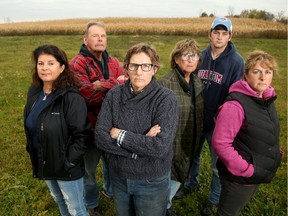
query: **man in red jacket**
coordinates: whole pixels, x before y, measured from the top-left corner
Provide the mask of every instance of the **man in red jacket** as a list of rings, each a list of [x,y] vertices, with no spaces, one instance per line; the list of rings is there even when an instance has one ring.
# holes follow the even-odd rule
[[[123,74],[123,69],[117,59],[109,56],[108,52],[106,51],[107,41],[106,29],[104,23],[100,22],[88,22],[85,34],[83,38],[83,43],[81,46],[80,51],[70,62],[70,68],[74,75],[80,82],[80,92],[86,101],[88,109],[88,116],[91,122],[91,140],[85,158],[85,166],[86,172],[84,178],[85,196],[85,204],[88,211],[89,215],[99,215],[98,204],[99,206],[99,193],[98,186],[95,174],[96,174],[96,168],[99,162],[100,158],[102,158],[104,180],[103,191],[102,191],[105,196],[110,198],[112,197],[112,193],[108,171],[108,167],[106,162],[102,155],[102,151],[97,148],[95,144],[94,133],[96,120],[101,107],[102,102],[108,90],[114,86],[119,84],[124,83],[125,77]]]

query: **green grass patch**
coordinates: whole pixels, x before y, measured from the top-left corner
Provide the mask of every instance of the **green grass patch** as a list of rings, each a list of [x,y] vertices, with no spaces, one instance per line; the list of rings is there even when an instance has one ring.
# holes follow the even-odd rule
[[[32,52],[37,46],[48,43],[56,45],[66,51],[69,59],[78,53],[82,40],[82,35],[48,36],[38,36],[0,37],[0,84],[1,88],[0,95],[0,174],[0,215],[59,215],[58,210],[44,182],[32,178],[30,161],[25,149],[25,137],[23,127],[23,110],[26,99],[26,92],[31,82]],[[262,185],[256,195],[241,214],[247,216],[261,215],[266,216],[281,216],[287,215],[287,40],[281,39],[258,39],[236,38],[232,40],[240,53],[245,58],[249,52],[255,49],[261,49],[275,56],[279,64],[279,75],[275,77],[273,84],[278,96],[276,103],[281,124],[281,145],[285,152],[281,165],[273,181],[269,184]],[[162,66],[156,77],[161,76],[170,69],[169,64],[170,53],[178,41],[192,36],[138,35],[113,35],[108,37],[108,52],[122,61],[126,51],[131,45],[140,42],[146,42],[155,46],[159,53]],[[211,176],[211,171],[209,167],[210,158],[208,149],[205,145],[201,163],[200,184],[199,191],[182,200],[173,203],[176,212],[180,215],[200,215],[200,211],[207,198]],[[101,195],[100,200],[100,206],[104,216],[110,216],[115,215],[113,202]],[[203,50],[209,42],[208,37],[194,37]],[[100,186],[103,184],[101,168],[97,172]]]

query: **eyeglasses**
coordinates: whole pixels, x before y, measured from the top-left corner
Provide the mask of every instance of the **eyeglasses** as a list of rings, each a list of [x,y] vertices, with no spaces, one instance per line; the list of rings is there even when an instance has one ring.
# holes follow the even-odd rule
[[[181,56],[182,60],[186,60],[185,61],[189,60],[194,61],[198,61],[200,58],[201,57],[197,54],[182,54]]]
[[[141,66],[141,70],[145,72],[149,72],[152,68],[152,67],[155,65],[146,63],[142,64],[131,63],[127,64],[127,66],[128,70],[133,71],[137,71],[139,67],[140,66]]]

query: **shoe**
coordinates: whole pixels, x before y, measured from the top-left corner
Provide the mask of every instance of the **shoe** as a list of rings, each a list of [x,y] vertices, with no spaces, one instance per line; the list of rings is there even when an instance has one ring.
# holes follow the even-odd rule
[[[102,192],[103,195],[109,199],[112,199],[114,197],[110,195],[109,195],[106,190],[103,189]]]
[[[97,207],[93,208],[88,209],[88,215],[91,216],[102,216],[99,211],[99,208]]]
[[[219,205],[214,204],[210,201],[208,200],[203,208],[201,212],[201,215],[206,216],[212,215],[216,214],[218,206]]]
[[[176,199],[182,199],[189,195],[190,194],[196,191],[196,188],[190,189],[184,188],[186,187],[182,187],[181,189],[177,191],[174,197]]]
[[[166,216],[178,216],[173,212],[172,208],[168,208],[170,209],[167,209],[166,214]]]

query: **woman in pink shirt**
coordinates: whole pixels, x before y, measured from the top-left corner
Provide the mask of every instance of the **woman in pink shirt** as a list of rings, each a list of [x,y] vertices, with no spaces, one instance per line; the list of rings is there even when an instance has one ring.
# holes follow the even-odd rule
[[[219,158],[217,162],[217,167],[219,171],[222,189],[217,215],[221,216],[232,215],[238,215],[239,211],[246,205],[258,188],[259,184],[264,183],[269,183],[274,176],[280,163],[281,156],[279,142],[279,122],[274,102],[277,98],[274,89],[270,85],[277,70],[277,62],[272,56],[262,51],[256,50],[249,54],[245,64],[244,79],[236,82],[229,88],[229,95],[224,103],[219,109],[217,117],[216,124],[212,139],[212,146]]]

